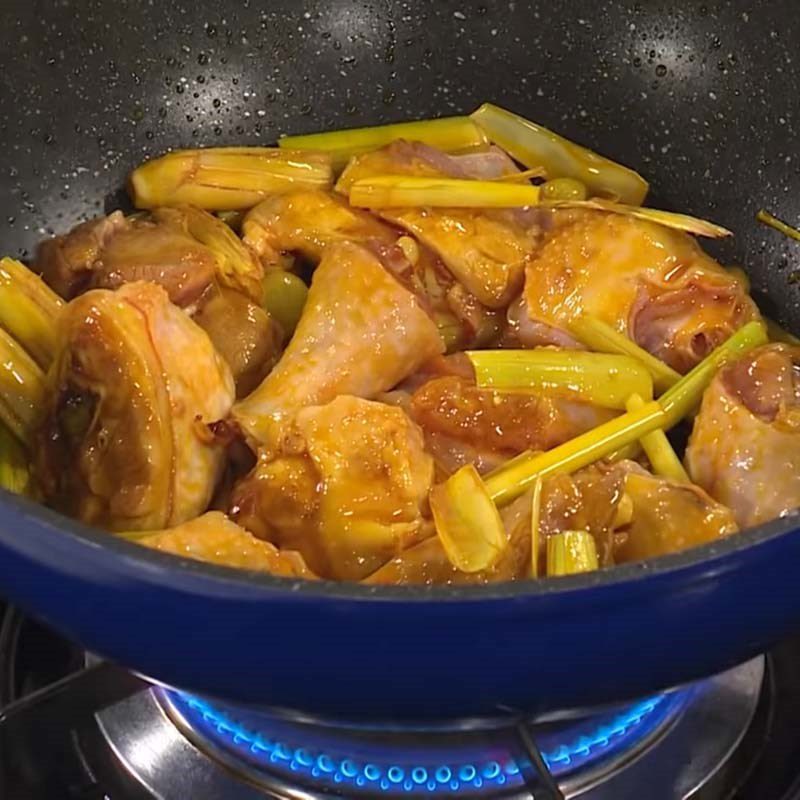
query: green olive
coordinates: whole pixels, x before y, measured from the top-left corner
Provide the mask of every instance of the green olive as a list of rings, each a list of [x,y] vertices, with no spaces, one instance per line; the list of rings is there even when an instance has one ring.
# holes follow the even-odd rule
[[[287,337],[291,336],[298,323],[304,307],[308,292],[308,287],[297,275],[278,269],[268,270],[263,279],[263,304],[265,309],[282,327]]]
[[[581,181],[571,178],[565,177],[550,180],[543,184],[541,188],[542,197],[547,200],[554,201],[577,200],[579,201],[586,200],[588,195],[586,187]]]

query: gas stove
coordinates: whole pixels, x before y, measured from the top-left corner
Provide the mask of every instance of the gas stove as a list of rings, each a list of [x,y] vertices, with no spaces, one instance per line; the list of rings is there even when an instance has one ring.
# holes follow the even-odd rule
[[[233,800],[406,797],[617,800],[624,798],[659,800],[800,800],[800,670],[800,640],[786,642],[771,653],[704,681],[618,706],[570,711],[539,719],[456,720],[438,725],[359,725],[242,708],[147,683],[120,668],[92,658],[18,612],[7,609],[0,631],[0,797],[23,800],[196,800],[229,798]]]

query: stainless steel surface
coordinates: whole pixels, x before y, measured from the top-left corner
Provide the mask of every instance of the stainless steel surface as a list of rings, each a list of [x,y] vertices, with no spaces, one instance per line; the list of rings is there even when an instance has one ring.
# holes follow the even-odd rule
[[[617,800],[640,797],[655,800],[706,800],[702,793],[735,752],[755,712],[764,674],[764,657],[759,658],[699,684],[683,709],[634,748],[561,782],[562,791],[569,800]],[[197,734],[180,714],[165,701],[166,695],[159,689],[147,690],[100,713],[97,718],[103,736],[122,769],[151,797],[160,800],[203,800],[207,798],[231,800],[310,800],[331,796],[325,792],[288,785],[282,777],[243,763]],[[529,792],[503,793],[504,800],[532,800]]]

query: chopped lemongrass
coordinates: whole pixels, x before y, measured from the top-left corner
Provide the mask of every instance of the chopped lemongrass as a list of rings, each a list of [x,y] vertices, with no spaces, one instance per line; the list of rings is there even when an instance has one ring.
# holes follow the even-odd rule
[[[30,493],[31,477],[28,457],[22,445],[5,425],[0,424],[0,487],[8,491],[21,495]]]
[[[541,478],[537,478],[533,487],[531,506],[531,577],[535,578],[538,577],[539,565],[539,553],[541,537],[540,533],[542,488],[543,482]]]
[[[456,568],[467,573],[476,572],[491,567],[508,544],[507,535],[501,518],[481,478],[473,465],[469,464],[459,470],[447,480],[431,489],[430,504],[437,533],[447,557]]]
[[[0,328],[0,419],[16,437],[26,444],[30,444],[32,435],[38,424],[45,395],[45,377],[43,372],[23,348],[10,336]]]
[[[598,198],[587,200],[566,200],[547,203],[548,206],[555,208],[581,208],[602,211],[644,220],[666,227],[699,236],[711,238],[721,238],[734,235],[728,229],[711,222],[683,214],[633,205],[628,205]]]
[[[800,241],[800,229],[791,226],[773,215],[764,209],[758,211],[756,218],[758,221],[791,238]]]
[[[764,318],[769,339],[772,342],[778,342],[796,346],[800,345],[800,338],[791,333],[776,322],[769,318]]]
[[[719,369],[726,364],[753,349],[768,342],[765,324],[759,321],[753,321],[743,326],[659,398],[659,402],[663,408],[667,419],[666,428],[672,427],[689,414],[699,405],[705,390]]]
[[[612,527],[615,530],[627,526],[632,522],[634,513],[634,506],[632,498],[628,493],[623,491],[617,505]]]
[[[41,278],[21,263],[9,258],[3,258],[0,262],[0,326],[10,334],[30,354],[40,367],[46,370],[51,362],[57,346],[57,331],[56,322],[64,303],[44,282]]]
[[[308,287],[302,279],[293,273],[277,269],[267,271],[262,281],[263,293],[263,306],[270,316],[280,324],[287,339],[293,334],[302,314],[308,294]]]
[[[599,565],[595,540],[587,530],[567,531],[550,536],[547,541],[547,575],[551,577],[582,573],[597,570]]]
[[[340,169],[354,156],[380,148],[398,139],[418,141],[448,152],[453,152],[485,146],[488,142],[483,132],[469,117],[448,117],[435,119],[415,121],[371,127],[331,131],[313,134],[281,137],[278,142],[280,148],[289,148],[299,151],[311,150],[330,154],[335,169]]]
[[[641,437],[640,441],[643,449],[649,460],[654,473],[659,476],[682,482],[689,482],[689,478],[680,460],[672,447],[663,430],[656,430]],[[644,401],[638,394],[633,394],[628,398],[627,411],[639,411],[644,405]]]
[[[506,504],[525,492],[539,476],[543,478],[556,473],[571,473],[607,456],[625,445],[638,440],[644,435],[665,425],[666,415],[658,402],[651,401],[638,411],[626,413],[550,450],[539,453],[528,452],[517,457],[486,476],[485,483],[491,497],[498,505]]]
[[[586,187],[582,182],[572,178],[555,178],[548,181],[542,185],[542,199],[548,201],[582,201],[586,200],[588,195]]]
[[[350,204],[356,207],[375,208],[427,206],[431,207],[504,208],[524,207],[537,204],[540,196],[540,187],[527,184],[504,183],[496,181],[430,177],[418,177],[398,175],[382,175],[355,181],[351,187],[349,195]]]
[[[618,197],[624,202],[638,205],[642,203],[648,191],[648,182],[634,171],[597,154],[562,137],[533,122],[495,105],[486,102],[470,116],[493,142],[509,153],[512,157],[529,168],[543,166],[551,178],[569,177],[579,180],[594,194]]]
[[[267,196],[303,189],[328,189],[332,185],[333,173],[329,155],[262,147],[228,147],[176,151],[144,163],[131,174],[129,181],[131,197],[137,208],[191,205],[211,211],[225,211],[251,208]]]
[[[651,375],[656,391],[665,391],[680,379],[680,374],[606,323],[594,316],[583,314],[571,323],[570,330],[582,343],[593,350],[605,353],[615,353],[629,356],[642,363]]]
[[[487,350],[466,352],[475,370],[478,387],[502,390],[543,390],[570,394],[581,400],[611,409],[625,409],[628,397],[634,393],[652,399],[653,383],[649,372],[641,363],[628,356],[590,353],[582,351],[539,348],[530,350]]]

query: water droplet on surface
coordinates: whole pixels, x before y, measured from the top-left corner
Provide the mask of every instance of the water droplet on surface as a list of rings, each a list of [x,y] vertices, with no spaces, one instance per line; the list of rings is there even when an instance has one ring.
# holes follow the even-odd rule
[[[213,38],[217,36],[218,31],[215,25],[206,25],[206,34],[209,38]]]

